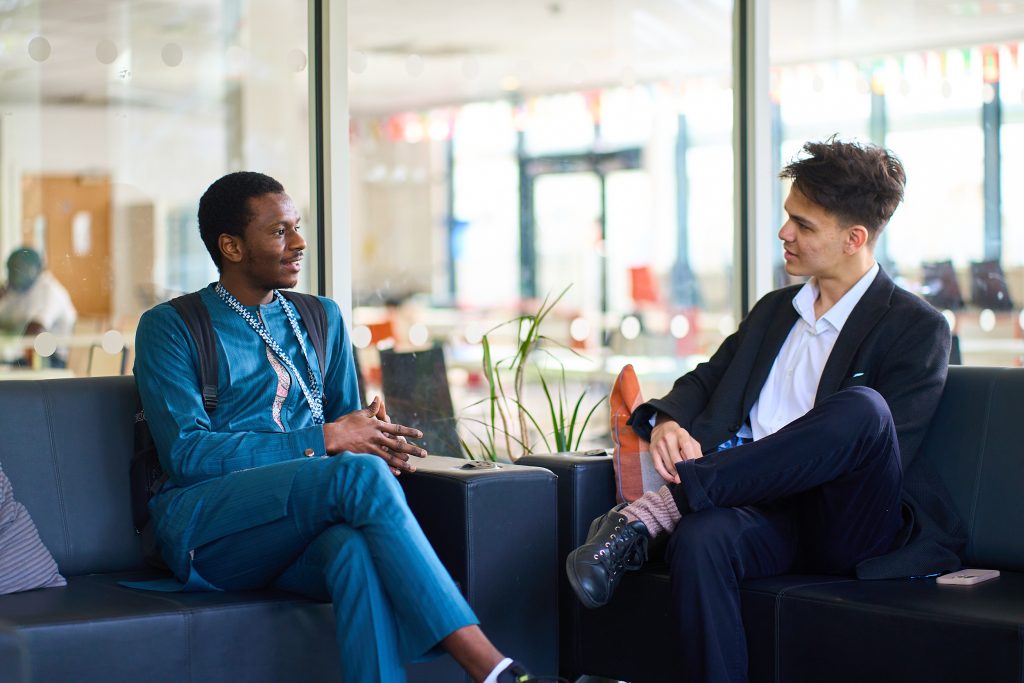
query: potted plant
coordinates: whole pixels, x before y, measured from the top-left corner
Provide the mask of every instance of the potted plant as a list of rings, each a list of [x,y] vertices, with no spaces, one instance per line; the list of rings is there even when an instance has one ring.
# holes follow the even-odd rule
[[[542,443],[546,452],[564,452],[578,450],[586,427],[596,410],[606,397],[599,399],[586,413],[582,413],[586,389],[573,398],[568,396],[564,364],[549,351],[551,346],[563,347],[579,357],[576,351],[542,334],[540,330],[542,323],[568,290],[568,286],[551,301],[547,295],[536,312],[522,315],[499,324],[483,335],[481,343],[483,352],[482,369],[488,388],[488,396],[470,406],[485,404],[486,410],[485,419],[463,418],[481,424],[485,430],[483,436],[472,432],[471,436],[476,442],[475,447],[460,437],[462,447],[467,458],[498,461],[501,445],[512,462],[524,455],[531,454]],[[531,366],[537,374],[544,398],[544,409],[551,420],[552,428],[547,433],[524,401],[524,384],[527,371]],[[496,360],[492,356],[492,336],[497,330],[516,325],[518,342],[512,356]],[[542,354],[554,360],[559,370],[557,382],[550,383],[535,360]],[[531,438],[531,424],[539,436],[539,441]]]

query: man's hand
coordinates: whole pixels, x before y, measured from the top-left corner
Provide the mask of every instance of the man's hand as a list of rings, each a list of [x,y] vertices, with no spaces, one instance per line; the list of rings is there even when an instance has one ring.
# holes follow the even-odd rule
[[[334,454],[344,451],[373,454],[385,460],[394,474],[398,476],[403,470],[412,472],[416,469],[409,461],[409,456],[425,457],[427,452],[415,445],[407,442],[406,437],[421,438],[422,434],[419,430],[391,423],[382,401],[379,397],[375,397],[368,407],[343,416],[332,422],[324,425],[325,446],[328,454]]]
[[[675,464],[684,460],[702,458],[702,450],[700,444],[683,428],[678,423],[664,415],[660,414],[651,435],[650,450],[654,466],[659,475],[665,480],[679,484],[680,480]]]

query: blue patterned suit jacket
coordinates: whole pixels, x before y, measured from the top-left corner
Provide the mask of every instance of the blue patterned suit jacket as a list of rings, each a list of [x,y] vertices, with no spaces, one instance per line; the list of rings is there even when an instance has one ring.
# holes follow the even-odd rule
[[[135,378],[163,468],[170,478],[149,505],[164,558],[178,579],[189,587],[210,588],[191,568],[191,550],[216,539],[284,517],[293,475],[308,454],[326,455],[322,427],[313,424],[311,412],[294,377],[277,410],[274,404],[283,365],[273,366],[266,346],[249,325],[220,300],[211,286],[200,291],[218,338],[219,392],[217,409],[207,414],[199,389],[198,352],[181,316],[168,304],[159,305],[142,315],[136,337]],[[361,408],[351,346],[336,302],[321,297],[328,317],[328,333],[325,343],[325,377],[321,377],[313,347],[300,322],[300,326],[311,369],[325,390],[324,414],[328,421]],[[292,359],[300,373],[308,368],[293,332],[278,303],[272,302],[259,311],[275,339]]]

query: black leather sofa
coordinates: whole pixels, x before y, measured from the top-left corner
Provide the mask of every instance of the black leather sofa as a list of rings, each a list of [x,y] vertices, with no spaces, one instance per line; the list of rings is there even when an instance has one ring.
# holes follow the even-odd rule
[[[865,581],[833,576],[782,576],[746,582],[742,588],[742,602],[749,647],[750,680],[756,683],[896,683],[1022,683],[1024,675],[1024,369],[951,367],[944,394],[919,457],[929,458],[950,491],[969,532],[965,561],[968,567],[1000,569],[1001,578],[974,586],[941,586],[932,579]],[[641,571],[626,575],[610,605],[589,611],[577,602],[563,577],[560,589],[562,674],[593,674],[641,683],[687,680],[674,666],[675,636],[668,609],[669,577],[665,563],[653,559]],[[584,540],[590,521],[615,504],[611,457],[531,456],[518,462],[549,468],[559,476],[559,556],[563,558]]]
[[[330,606],[278,591],[207,593],[158,593],[125,588],[117,582],[158,576],[144,564],[140,542],[132,527],[127,483],[137,393],[130,377],[0,382],[0,461],[13,484],[16,498],[25,504],[69,585],[0,597],[0,681],[93,682],[340,681],[334,619]],[[501,648],[539,672],[557,669],[556,477],[534,467],[507,466],[495,471],[460,470],[461,459],[431,457],[413,474],[400,477],[409,502],[434,547],[468,599],[489,636]],[[468,680],[448,656],[410,667],[410,681],[448,682]]]
[[[22,638],[12,626],[0,621],[0,683],[22,683],[27,680],[27,655]]]

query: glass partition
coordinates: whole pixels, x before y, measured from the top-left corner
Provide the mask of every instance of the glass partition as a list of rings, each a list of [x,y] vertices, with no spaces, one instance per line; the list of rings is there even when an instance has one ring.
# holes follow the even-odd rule
[[[1024,178],[1024,167],[1016,151],[1021,148],[1024,116],[1024,71],[1019,50],[1024,36],[1024,9],[1017,3],[942,2],[886,3],[878,0],[836,1],[797,7],[797,3],[771,3],[773,94],[778,104],[776,125],[781,163],[788,161],[804,141],[833,135],[886,145],[905,163],[908,179],[905,198],[882,237],[876,254],[880,263],[901,285],[925,298],[946,315],[955,335],[954,362],[985,365],[1021,365],[1024,354],[1021,307],[1024,302],[1024,220],[1019,193],[1013,190]],[[796,41],[794,32],[799,25],[813,28]]]
[[[15,0],[0,4],[0,240],[4,264],[16,249],[15,271],[39,258],[43,274],[20,290],[15,273],[3,272],[8,289],[0,304],[4,348],[0,375],[5,377],[115,374],[130,370],[133,333],[139,315],[152,305],[215,280],[217,274],[198,234],[196,213],[199,197],[213,180],[234,170],[257,170],[278,178],[306,216],[310,202],[306,4],[204,0],[131,3],[110,1]]]
[[[390,1],[351,0],[348,4],[354,335],[372,393],[381,389],[379,349],[411,352],[441,345],[460,433],[474,456],[494,455],[490,440],[512,454],[566,447],[556,436],[559,399],[568,413],[581,401],[571,449],[609,445],[607,408],[600,404],[580,441],[583,416],[606,395],[620,367],[633,362],[649,395],[661,395],[679,375],[714,350],[735,325],[733,318],[733,180],[731,62],[732,2],[720,0],[674,3],[631,1],[476,4],[448,0],[420,5]],[[540,348],[525,361],[518,393],[514,371],[516,352],[531,339],[527,323],[503,324],[543,312]],[[492,420],[489,387],[508,396]],[[494,375],[499,360],[509,373],[500,387]],[[530,412],[521,426],[517,415],[520,404]]]

